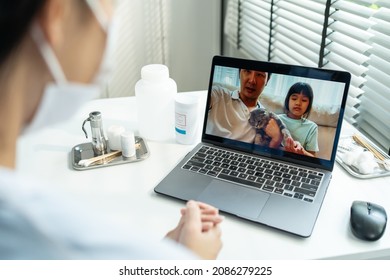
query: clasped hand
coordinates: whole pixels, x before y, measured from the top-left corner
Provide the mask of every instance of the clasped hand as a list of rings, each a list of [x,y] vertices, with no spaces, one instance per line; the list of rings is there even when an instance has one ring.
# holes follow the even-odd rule
[[[181,209],[181,218],[176,228],[167,233],[166,237],[167,237],[185,246],[204,259],[216,259],[217,255],[222,247],[221,232],[219,225],[222,221],[223,217],[219,215],[218,209],[204,203],[192,201],[188,201],[185,208]]]

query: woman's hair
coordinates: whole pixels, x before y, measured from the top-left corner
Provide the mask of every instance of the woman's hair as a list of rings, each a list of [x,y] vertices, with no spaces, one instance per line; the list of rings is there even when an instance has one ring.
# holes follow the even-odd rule
[[[310,113],[312,107],[313,99],[313,91],[310,85],[306,83],[302,82],[297,82],[291,86],[286,96],[284,104],[284,109],[286,113],[289,112],[289,100],[292,94],[296,93],[300,93],[309,98],[309,104],[306,110],[302,116],[303,119],[307,119]]]
[[[17,48],[23,38],[28,31],[33,20],[45,4],[46,0],[2,0],[0,3],[0,36],[1,40],[0,47],[0,65],[4,62],[14,49]]]

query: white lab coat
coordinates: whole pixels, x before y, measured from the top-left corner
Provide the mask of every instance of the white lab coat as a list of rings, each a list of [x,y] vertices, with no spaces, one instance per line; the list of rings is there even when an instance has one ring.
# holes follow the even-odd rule
[[[0,259],[55,259],[59,260],[68,259],[193,259],[197,257],[185,248],[169,240],[151,240],[144,237],[137,236],[131,225],[119,226],[94,215],[92,210],[77,204],[71,197],[53,188],[49,188],[21,176],[15,171],[0,167]]]

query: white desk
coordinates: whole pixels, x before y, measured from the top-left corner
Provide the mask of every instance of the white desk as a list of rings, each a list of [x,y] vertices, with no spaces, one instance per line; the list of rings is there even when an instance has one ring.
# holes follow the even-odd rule
[[[46,181],[54,181],[53,187],[64,189],[77,200],[97,209],[97,215],[107,215],[111,218],[123,223],[133,223],[135,229],[139,228],[150,233],[157,238],[161,238],[167,231],[175,226],[179,216],[179,209],[183,206],[183,202],[167,198],[154,193],[153,188],[193,146],[189,146],[176,144],[174,138],[163,143],[147,142],[151,153],[149,158],[140,162],[82,171],[74,171],[69,163],[69,154],[72,147],[80,143],[87,142],[81,129],[82,122],[91,111],[97,110],[102,112],[105,129],[112,124],[122,124],[130,129],[137,130],[136,97],[95,100],[87,105],[70,121],[55,128],[48,129],[36,135],[23,138],[19,141],[18,169],[22,172]],[[347,259],[390,258],[390,229],[387,230],[382,238],[375,242],[365,242],[354,237],[349,228],[349,211],[353,200],[365,200],[380,204],[390,213],[390,177],[365,180],[357,179],[351,176],[336,163],[333,177],[311,238],[304,239],[264,226],[245,221],[228,215],[222,225],[224,246],[220,254],[220,259],[319,259],[326,258]],[[205,101],[206,91],[191,93],[201,95]],[[345,126],[343,130],[344,135],[350,127]]]

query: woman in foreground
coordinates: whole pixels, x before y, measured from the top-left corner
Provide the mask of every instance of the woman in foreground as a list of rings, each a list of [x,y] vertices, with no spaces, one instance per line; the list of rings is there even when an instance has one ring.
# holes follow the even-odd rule
[[[221,248],[221,233],[219,225],[222,220],[216,208],[197,202],[189,201],[181,212],[181,218],[176,228],[169,232],[163,241],[154,243],[144,237],[140,238],[136,236],[130,226],[126,228],[114,228],[105,224],[97,217],[88,214],[88,210],[76,205],[72,198],[56,191],[55,185],[47,188],[22,176],[15,170],[17,140],[20,134],[32,133],[51,124],[66,120],[86,102],[99,96],[99,81],[102,77],[109,54],[105,46],[110,46],[110,35],[114,6],[113,1],[105,0],[14,0],[0,2],[0,119],[0,223],[0,259],[163,259],[197,258],[212,259],[216,258]]]

